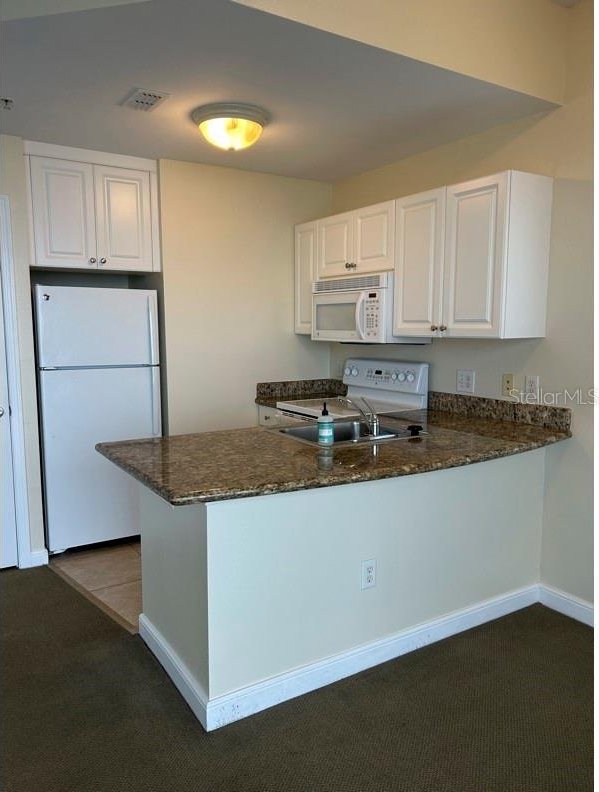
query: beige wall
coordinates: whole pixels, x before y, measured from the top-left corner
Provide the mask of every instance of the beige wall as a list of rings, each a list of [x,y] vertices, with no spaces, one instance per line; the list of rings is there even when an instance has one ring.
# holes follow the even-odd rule
[[[519,91],[560,103],[564,96],[564,29],[570,11],[549,0],[427,0],[325,0],[237,0],[237,2],[333,33]]]
[[[541,528],[544,450],[470,466],[370,482],[207,504],[208,612],[211,698],[377,641],[391,638],[404,631],[535,584],[538,580],[539,542]],[[361,562],[366,559],[376,559],[376,586],[366,591],[360,589]],[[523,525],[510,521],[510,494],[518,498]],[[256,569],[268,558],[269,574],[256,574]],[[160,589],[168,588],[171,581],[159,579]],[[464,501],[468,501],[468,519],[464,519]],[[196,535],[203,530],[197,515]]]
[[[556,176],[553,208],[547,339],[496,342],[456,340],[435,341],[431,347],[384,347],[367,350],[384,356],[429,361],[432,368],[431,387],[441,391],[454,391],[457,368],[475,368],[478,394],[499,397],[502,371],[516,373],[516,387],[522,387],[524,374],[539,375],[542,388],[547,392],[593,388],[592,348],[593,320],[592,283],[593,252],[592,177],[592,3],[585,0],[569,12],[567,104],[549,115],[521,121],[446,145],[334,185],[333,196],[334,210],[339,211],[510,168]],[[572,404],[574,438],[548,451],[541,573],[543,581],[589,601],[593,599],[592,538],[592,406]],[[364,348],[333,345],[332,374],[338,373],[343,360],[350,354],[365,354]]]
[[[293,224],[330,213],[331,186],[321,183],[191,163],[163,160],[159,167],[162,226],[163,264],[164,331],[168,384],[168,426],[170,434],[251,425],[256,422],[255,389],[257,381],[329,376],[329,348],[294,334],[293,309]]]
[[[593,9],[591,0],[582,0],[581,5],[569,10],[568,45],[567,104],[551,113],[532,116],[467,137],[334,184],[333,209],[339,211],[369,203],[400,196],[509,168],[531,171],[565,179],[591,181],[593,170]]]
[[[0,135],[0,194],[8,195],[10,204],[14,265],[20,357],[20,367],[25,435],[25,446],[29,503],[30,537],[32,553],[45,548],[43,522],[37,412],[34,351],[29,271],[29,237],[27,205],[26,180],[22,140],[16,137]]]

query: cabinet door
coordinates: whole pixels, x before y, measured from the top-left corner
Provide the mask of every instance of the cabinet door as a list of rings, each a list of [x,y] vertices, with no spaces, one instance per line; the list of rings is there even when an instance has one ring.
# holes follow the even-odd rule
[[[457,337],[500,337],[503,278],[505,265],[506,242],[507,172],[497,175],[447,187],[446,242],[443,307],[443,323],[447,328],[447,335]]]
[[[312,318],[312,284],[316,276],[317,222],[311,222],[295,226],[295,333],[311,334]]]
[[[396,200],[396,249],[394,309],[393,331],[395,335],[408,336],[432,336],[441,323],[441,304],[445,225],[445,188],[441,188]]]
[[[366,272],[377,272],[385,270],[392,270],[394,266],[395,212],[395,201],[388,201],[358,210],[354,213],[355,235],[355,254],[351,261],[357,266],[352,270],[359,274]]]
[[[93,181],[93,167],[89,164],[51,158],[32,156],[30,160],[35,257],[35,265],[39,267],[66,268],[97,268],[97,261]]]
[[[318,279],[355,273],[353,254],[354,246],[354,229],[353,224],[354,216],[353,211],[323,219],[318,222],[318,254],[317,269]]]
[[[148,172],[105,166],[94,166],[97,220],[97,245],[99,267],[112,270],[152,271],[152,235],[150,193],[150,180]]]

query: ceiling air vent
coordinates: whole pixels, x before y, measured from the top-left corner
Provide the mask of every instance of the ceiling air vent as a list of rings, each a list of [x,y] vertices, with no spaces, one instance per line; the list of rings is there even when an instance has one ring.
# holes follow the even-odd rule
[[[151,111],[169,97],[169,93],[138,88],[134,88],[123,101],[122,105],[136,110]]]

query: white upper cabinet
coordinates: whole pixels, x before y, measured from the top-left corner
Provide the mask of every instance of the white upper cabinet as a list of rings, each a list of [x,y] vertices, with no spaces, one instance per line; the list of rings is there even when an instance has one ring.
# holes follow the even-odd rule
[[[31,183],[34,208],[33,217],[36,265],[42,267],[75,268],[97,267],[96,246],[96,234],[94,208],[93,166],[85,163],[71,162],[51,158],[31,157]]]
[[[406,336],[493,338],[515,338],[542,337],[545,333],[552,196],[552,178],[515,171],[501,173],[398,200],[394,318],[394,334]]]
[[[443,290],[443,322],[448,337],[500,338],[544,337],[546,330],[546,317],[553,182],[552,178],[518,171],[508,171],[453,186],[447,188],[446,239]]]
[[[317,221],[296,225],[295,230],[295,332],[299,334],[311,334],[312,318],[312,284],[316,276],[317,228]]]
[[[160,270],[157,197],[155,165],[152,161],[37,143],[26,143],[31,177],[31,206],[35,259],[34,266],[51,268],[100,269],[115,271],[150,272]],[[139,163],[140,167],[125,167]]]
[[[318,252],[317,273],[318,279],[353,273],[352,264],[354,256],[354,212],[343,213],[318,221]]]
[[[325,218],[318,221],[317,279],[382,271],[394,268],[395,201],[390,201],[349,212]]]
[[[352,260],[356,265],[355,269],[356,273],[369,272],[377,272],[394,269],[395,211],[395,201],[389,201],[354,211],[355,254]]]
[[[443,320],[448,336],[477,337],[497,337],[501,335],[502,325],[502,290],[505,271],[506,235],[508,219],[507,214],[508,173],[504,172],[498,175],[448,187],[447,192],[447,226],[445,260]]]
[[[441,303],[445,224],[445,188],[441,188],[396,200],[396,252],[394,310],[394,334],[400,336],[431,336],[441,323]]]
[[[104,166],[94,166],[97,221],[97,244],[100,255],[99,265],[112,269],[139,271],[152,271],[152,239],[150,201],[150,173]]]

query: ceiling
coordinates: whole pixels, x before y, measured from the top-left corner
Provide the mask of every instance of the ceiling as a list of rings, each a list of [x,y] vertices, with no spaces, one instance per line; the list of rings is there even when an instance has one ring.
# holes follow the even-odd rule
[[[145,2],[149,0],[2,0],[0,7],[0,20],[16,19],[92,9],[138,2]]]
[[[154,158],[171,158],[328,181],[339,180],[516,118],[555,108],[548,102],[222,0],[151,0],[103,8],[10,20],[3,22],[0,95],[14,98],[13,110],[0,110],[0,130],[29,139]],[[190,112],[198,105],[216,101],[239,101],[260,104],[273,115],[258,145],[244,152],[224,153],[204,142],[190,119]],[[170,98],[148,114],[123,107],[119,104],[134,87],[169,92]]]

